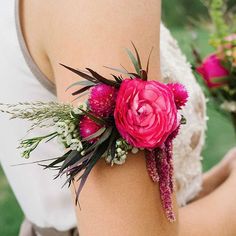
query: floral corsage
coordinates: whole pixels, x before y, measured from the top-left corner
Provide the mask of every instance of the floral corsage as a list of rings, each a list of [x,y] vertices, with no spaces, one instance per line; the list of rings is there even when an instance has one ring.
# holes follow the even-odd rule
[[[55,159],[47,165],[41,162],[44,167],[59,170],[57,177],[66,174],[69,186],[74,179],[80,180],[76,202],[89,174],[98,161],[102,158],[111,165],[125,163],[129,151],[135,154],[140,150],[144,150],[148,174],[154,182],[159,183],[162,204],[169,222],[175,221],[171,197],[173,190],[173,161],[172,144],[173,140],[178,134],[181,124],[185,124],[185,118],[178,112],[187,103],[188,94],[184,86],[178,83],[172,83],[166,84],[153,80],[148,81],[148,73],[150,53],[146,69],[142,69],[140,58],[134,45],[135,54],[126,49],[135,69],[134,73],[128,72],[125,68],[119,69],[109,68],[119,73],[118,77],[112,74],[113,80],[105,78],[88,67],[85,72],[63,65],[67,69],[84,79],[72,84],[68,89],[80,87],[71,94],[77,99],[89,92],[89,97],[86,102],[75,107],[71,105],[52,102],[46,103],[40,102],[15,104],[17,105],[1,104],[3,111],[9,113],[14,118],[26,119],[33,122],[31,129],[38,127],[42,128],[50,126],[55,131],[42,137],[35,137],[21,141],[20,146],[23,150],[23,157],[28,158],[33,150],[43,141],[48,142],[57,137],[59,142],[66,150],[64,155]],[[125,79],[121,74],[126,75]]]

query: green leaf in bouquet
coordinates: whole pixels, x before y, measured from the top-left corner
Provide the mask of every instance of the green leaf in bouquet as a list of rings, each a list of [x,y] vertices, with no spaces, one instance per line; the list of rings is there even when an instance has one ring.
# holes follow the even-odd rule
[[[109,80],[105,78],[93,70],[89,68],[86,68],[92,75],[94,77],[100,82],[111,86],[117,87],[118,85],[115,81],[111,80]]]
[[[72,93],[73,96],[75,96],[84,92],[88,90],[95,85],[89,85],[87,86],[86,86]]]
[[[187,124],[187,120],[182,114],[181,117],[180,124],[183,125]]]
[[[85,73],[70,67],[60,63],[60,65],[71,71],[76,74],[85,79],[96,84],[97,83],[99,83],[99,81],[93,77]]]
[[[214,83],[226,83],[230,80],[229,79],[228,77],[217,77],[219,78],[214,78]]]
[[[119,134],[119,133],[115,127],[112,132],[112,133],[109,143],[108,149],[110,152],[111,158],[112,156],[111,161],[114,160],[115,156],[116,148],[116,142],[118,138]]]
[[[115,158],[116,148],[116,140],[114,140],[111,145],[110,153],[112,158],[111,159],[112,162]]]
[[[78,81],[74,83],[67,87],[66,91],[67,91],[71,88],[77,86],[91,86],[95,85],[95,83],[90,81],[84,80],[82,81]]]
[[[93,153],[97,150],[95,149],[89,153],[78,160],[74,165],[79,166],[81,163],[86,162],[91,159],[91,157],[95,154]],[[80,166],[79,168],[82,170]],[[70,172],[70,169],[69,170]]]
[[[108,123],[106,121],[101,118],[94,115],[88,111],[85,110],[81,108],[77,108],[80,110],[87,116],[91,119],[98,124],[102,125],[106,125]]]
[[[129,72],[121,65],[124,69],[113,68],[111,67],[104,66],[104,67],[115,71],[123,74],[124,75],[138,77],[138,78],[141,76],[136,73],[133,73]],[[121,83],[123,80],[124,79],[120,76],[116,76],[112,74],[112,76],[116,79],[118,83]],[[115,78],[116,77],[118,78]]]
[[[90,152],[94,149],[101,145],[103,143],[109,138],[112,133],[113,128],[112,127],[108,127],[106,130],[101,136],[98,141],[93,144],[87,149],[85,151],[86,154]]]
[[[66,158],[70,155],[72,151],[71,150],[69,151],[62,156],[58,158],[54,161],[48,165],[45,166],[45,169],[47,169],[51,168],[56,165],[66,160]]]
[[[62,172],[56,178],[59,176],[63,176],[61,175],[65,174],[67,175],[67,179],[65,183],[64,183],[62,187],[63,187],[68,184],[71,185],[71,181],[74,180],[75,176],[85,169],[88,165],[89,161],[93,155],[95,151],[93,151],[93,152],[85,156],[84,156],[77,162],[71,166],[70,166]]]
[[[115,71],[119,73],[126,74],[128,74],[128,71],[124,69],[115,68],[106,66],[104,66],[105,68]]]
[[[132,44],[135,51],[138,64],[139,70],[142,70],[142,66],[140,57],[137,49],[133,42],[131,41]]]
[[[139,78],[142,77],[138,74],[134,73],[129,73],[130,76],[132,76],[132,78]]]
[[[68,170],[64,170],[60,175],[66,174],[67,175],[67,179],[63,185],[62,188],[66,185],[68,184],[69,186],[67,187],[70,187],[71,183],[79,173],[85,169],[88,164],[88,161],[82,161],[83,163],[79,165],[79,163],[78,162],[73,165],[77,165],[74,167],[69,167]],[[86,158],[84,157],[81,160]]]
[[[139,66],[138,60],[136,59],[132,52],[128,49],[126,49],[126,51],[130,59],[131,60],[136,72],[139,76],[140,78],[140,72],[141,68]]]
[[[141,70],[141,79],[145,81],[147,81],[147,76],[148,78],[147,74],[148,73],[144,70]]]
[[[11,165],[12,167],[19,166],[27,165],[38,164],[45,162],[48,162],[53,160],[57,160],[58,158],[62,158],[60,157],[54,157],[56,158],[52,158],[40,160],[31,162],[17,164]]]
[[[87,166],[83,174],[79,177],[78,181],[80,180],[79,188],[78,189],[76,195],[76,205],[78,202],[79,196],[88,177],[91,171],[95,165],[106,151],[107,149],[108,143],[109,145],[109,140],[107,140],[107,141],[100,145],[96,150],[96,151],[91,159],[91,160]]]
[[[78,96],[74,99],[71,101],[73,102],[79,99],[84,96],[89,94],[89,91],[85,91],[87,92],[84,92]]]
[[[58,133],[55,133],[54,135],[49,138],[49,139],[44,142],[47,143],[54,139],[54,138],[58,137]]]
[[[67,157],[63,163],[59,172],[60,175],[62,171],[69,166],[70,166],[74,164],[82,157],[80,153],[81,152],[79,152],[76,150],[72,150],[70,154]]]
[[[117,83],[121,83],[122,81],[121,77],[117,76],[113,74],[111,74],[113,78],[114,78]]]
[[[149,71],[150,60],[154,47],[152,47],[149,54],[146,67],[146,70],[147,76]]]

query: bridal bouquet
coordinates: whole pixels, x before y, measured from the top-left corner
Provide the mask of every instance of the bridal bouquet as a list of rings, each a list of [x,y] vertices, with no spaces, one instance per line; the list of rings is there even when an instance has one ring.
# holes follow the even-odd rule
[[[136,153],[140,150],[144,150],[148,173],[153,181],[159,184],[162,203],[168,219],[172,222],[175,220],[171,197],[173,190],[173,163],[172,144],[173,140],[178,134],[181,124],[185,123],[184,117],[180,115],[180,111],[187,101],[188,95],[184,85],[177,83],[166,84],[152,80],[148,81],[148,76],[150,53],[147,64],[144,70],[137,50],[134,45],[135,54],[127,49],[128,54],[135,68],[135,72],[129,72],[125,69],[108,68],[120,73],[117,75],[112,74],[113,79],[107,79],[88,67],[85,71],[77,70],[65,65],[61,65],[84,79],[69,86],[68,90],[75,88],[72,94],[77,99],[89,92],[89,97],[86,102],[77,106],[53,102],[45,103],[41,102],[27,103],[22,103],[14,105],[6,104],[1,104],[3,112],[10,114],[14,118],[19,118],[29,120],[33,122],[31,129],[38,128],[51,127],[54,131],[42,137],[35,137],[21,141],[20,147],[23,151],[23,157],[28,158],[33,150],[35,150],[42,141],[49,142],[56,137],[65,150],[65,155],[52,159],[50,163],[46,165],[42,161],[38,162],[46,168],[58,170],[58,176],[66,174],[69,186],[74,179],[81,181],[77,193],[76,202],[90,172],[99,160],[103,159],[110,165],[122,165],[128,157],[128,152]]]
[[[211,37],[209,43],[214,48],[214,52],[206,57],[203,62],[196,49],[194,50],[194,54],[196,58],[196,63],[195,67],[197,72],[201,75],[212,97],[217,104],[224,110],[228,112],[232,115],[233,122],[236,129],[236,30],[235,25],[231,25],[226,21],[225,17],[226,13],[225,12],[226,6],[224,0],[212,0],[208,6],[210,10],[210,15],[212,19],[215,30],[214,34]],[[232,22],[234,21],[228,20]],[[227,18],[231,19],[230,17]]]

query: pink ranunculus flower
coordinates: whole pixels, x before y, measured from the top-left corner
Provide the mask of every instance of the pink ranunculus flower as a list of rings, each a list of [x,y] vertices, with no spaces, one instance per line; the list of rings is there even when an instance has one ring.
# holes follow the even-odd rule
[[[135,147],[151,149],[159,147],[165,142],[167,138],[179,125],[179,119],[173,93],[167,85],[156,81],[144,81],[138,78],[133,79],[125,79],[122,83],[118,93],[114,115],[116,126],[122,137],[130,144]]]
[[[221,79],[227,78],[229,75],[229,71],[224,67],[223,66],[220,59],[214,54],[212,54],[206,58],[200,66],[196,69],[198,73],[202,76],[205,82],[209,88],[215,88],[220,87],[228,83],[227,82],[227,81]]]

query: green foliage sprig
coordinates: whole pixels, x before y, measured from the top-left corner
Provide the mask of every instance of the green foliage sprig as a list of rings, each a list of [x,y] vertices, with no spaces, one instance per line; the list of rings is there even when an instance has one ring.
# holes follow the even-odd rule
[[[225,37],[230,34],[229,26],[228,26],[224,17],[227,10],[227,5],[225,1],[223,0],[212,0],[209,5],[209,12],[214,28],[214,32],[211,36],[210,41],[210,45],[211,45],[216,48],[218,48],[222,43]]]

